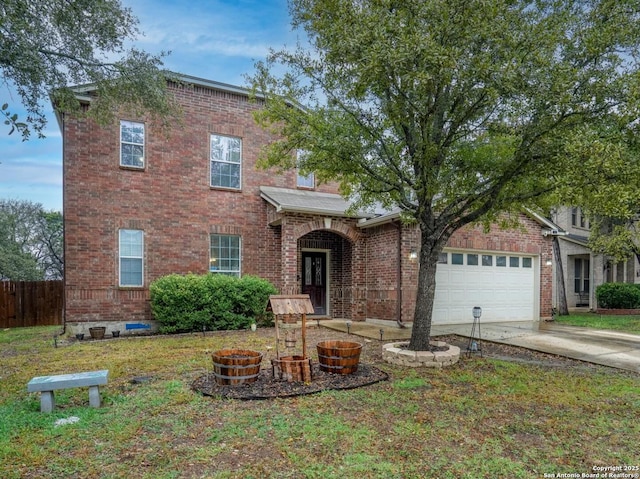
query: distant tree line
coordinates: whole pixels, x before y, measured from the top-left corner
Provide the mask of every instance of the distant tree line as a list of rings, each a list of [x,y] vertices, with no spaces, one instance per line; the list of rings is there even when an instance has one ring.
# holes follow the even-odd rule
[[[0,280],[33,281],[62,279],[64,266],[63,255],[63,214],[55,211],[46,211],[41,204],[23,200],[0,200]]]

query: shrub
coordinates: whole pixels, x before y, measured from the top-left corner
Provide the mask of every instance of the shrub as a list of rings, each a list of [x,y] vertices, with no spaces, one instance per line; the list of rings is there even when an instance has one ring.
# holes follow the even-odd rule
[[[640,285],[625,283],[606,283],[596,287],[596,295],[599,307],[613,309],[633,309],[640,308]]]
[[[169,333],[208,330],[227,330],[248,328],[252,322],[263,319],[269,295],[277,293],[275,287],[266,280],[252,276],[246,276],[239,278],[216,274],[196,275],[182,275],[173,274],[158,279],[150,284],[151,306],[154,317],[160,322],[160,332]]]

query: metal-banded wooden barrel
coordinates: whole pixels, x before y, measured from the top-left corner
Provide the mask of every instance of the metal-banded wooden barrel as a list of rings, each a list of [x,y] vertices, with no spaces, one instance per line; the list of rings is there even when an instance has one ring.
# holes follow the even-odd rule
[[[362,344],[356,342],[333,340],[318,342],[317,347],[319,366],[321,371],[338,374],[351,374],[357,372]]]
[[[260,366],[263,356],[261,352],[239,349],[225,349],[217,351],[212,354],[214,369],[214,374],[217,384],[224,385],[234,385],[255,382],[260,372]]]
[[[272,359],[273,373],[274,379],[283,380],[290,382],[308,382],[312,380],[312,372],[311,359],[303,356],[295,355],[291,356],[284,356],[277,359]]]

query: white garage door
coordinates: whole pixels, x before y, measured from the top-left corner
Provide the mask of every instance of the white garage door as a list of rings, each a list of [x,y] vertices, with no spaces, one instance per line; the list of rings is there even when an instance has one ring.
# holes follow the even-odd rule
[[[534,319],[536,298],[535,257],[505,253],[482,253],[466,251],[449,251],[441,255],[441,260],[437,267],[436,282],[436,290],[433,320],[434,324],[472,323],[472,308],[477,305],[482,308],[481,322],[530,321]]]

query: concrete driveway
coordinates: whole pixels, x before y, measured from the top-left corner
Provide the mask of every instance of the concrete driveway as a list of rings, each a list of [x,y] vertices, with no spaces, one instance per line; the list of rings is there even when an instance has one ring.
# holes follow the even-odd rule
[[[490,341],[512,345],[543,352],[640,373],[640,335],[631,334],[612,331],[562,325],[552,322],[511,322],[509,323],[481,323],[480,327],[482,339]],[[433,326],[432,335],[447,334],[457,334],[463,336],[469,336],[472,328],[468,325],[452,325],[450,326]]]
[[[640,335],[562,325],[554,322],[520,322],[486,323],[481,322],[480,327],[481,339],[525,348],[634,372],[640,373]],[[395,323],[361,322],[349,322],[349,332],[359,336],[390,341],[404,340],[409,338],[411,334],[410,326],[403,329],[397,327]],[[471,324],[453,325],[432,326],[432,336],[448,335],[452,334],[467,337],[471,334]],[[341,331],[347,332],[347,322],[339,320],[321,321],[322,326]]]

